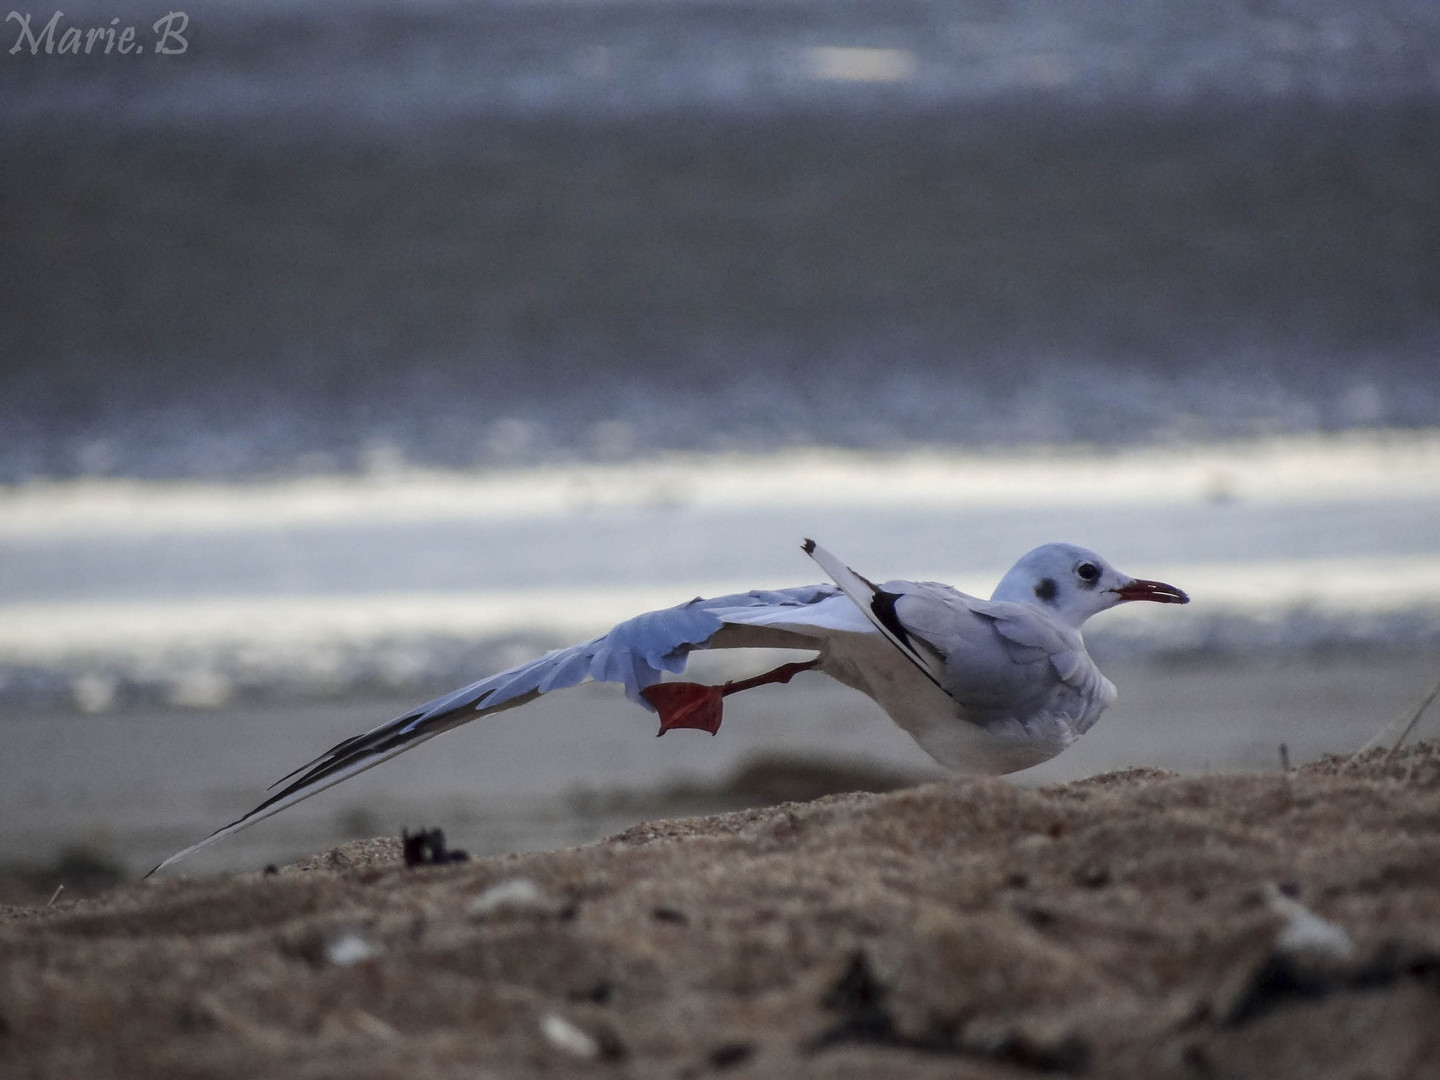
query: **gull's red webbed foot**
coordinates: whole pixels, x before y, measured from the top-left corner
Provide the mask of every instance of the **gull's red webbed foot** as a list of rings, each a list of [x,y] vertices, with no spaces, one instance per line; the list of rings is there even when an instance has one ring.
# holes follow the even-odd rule
[[[659,736],[674,728],[694,728],[716,734],[721,723],[724,691],[723,687],[684,682],[664,682],[653,684],[642,691],[643,696],[660,714]]]
[[[665,682],[652,684],[641,692],[646,700],[657,709],[661,717],[659,736],[674,728],[695,728],[716,734],[721,723],[723,697],[769,683],[787,683],[795,674],[818,667],[820,661],[818,657],[809,661],[786,664],[771,671],[745,680],[726,682],[722,687],[686,682]]]

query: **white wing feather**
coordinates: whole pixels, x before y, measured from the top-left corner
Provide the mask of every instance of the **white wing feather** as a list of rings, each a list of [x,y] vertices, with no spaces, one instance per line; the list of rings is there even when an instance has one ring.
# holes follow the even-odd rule
[[[826,635],[837,628],[856,629],[856,620],[837,589],[827,584],[772,591],[757,591],[694,601],[631,618],[594,640],[556,651],[433,700],[366,733],[347,739],[271,786],[283,788],[248,813],[159,864],[152,874],[214,843],[439,735],[473,720],[524,704],[544,693],[590,680],[624,683],[627,696],[653,713],[654,708],[641,694],[665,672],[678,673],[684,669],[690,651],[712,648],[820,648]]]

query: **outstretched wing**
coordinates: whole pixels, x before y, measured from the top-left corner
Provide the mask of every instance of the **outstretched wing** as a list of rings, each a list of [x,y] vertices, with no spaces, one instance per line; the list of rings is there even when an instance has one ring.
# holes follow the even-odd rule
[[[697,649],[758,647],[819,648],[819,639],[844,622],[839,590],[826,584],[774,591],[757,591],[694,601],[631,618],[591,641],[556,651],[438,698],[367,732],[345,740],[271,786],[280,789],[247,814],[159,864],[154,873],[223,838],[260,821],[442,733],[477,718],[520,705],[546,692],[591,680],[623,683],[628,697],[653,712],[641,691],[661,679],[662,672],[682,672],[690,652]]]

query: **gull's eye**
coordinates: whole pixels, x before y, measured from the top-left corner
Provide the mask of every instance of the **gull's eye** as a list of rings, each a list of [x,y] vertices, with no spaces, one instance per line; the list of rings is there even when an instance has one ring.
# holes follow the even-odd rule
[[[1076,567],[1075,572],[1077,576],[1084,583],[1088,585],[1092,585],[1100,578],[1100,568],[1093,563],[1089,562],[1082,562]]]

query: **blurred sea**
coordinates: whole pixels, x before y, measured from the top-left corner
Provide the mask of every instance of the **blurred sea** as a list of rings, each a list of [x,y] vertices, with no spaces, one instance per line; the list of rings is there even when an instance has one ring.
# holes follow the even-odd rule
[[[1434,431],[1440,424],[1440,6],[1412,1],[1273,4],[913,2],[198,2],[184,7],[181,54],[155,55],[157,8],[127,2],[66,6],[54,29],[135,25],[142,53],[73,55],[25,48],[17,13],[1,34],[0,481],[1,700],[221,702],[242,689],[424,685],[472,673],[482,637],[500,660],[688,592],[809,579],[792,547],[813,531],[872,574],[944,574],[984,591],[1019,551],[1058,535],[1103,546],[1123,565],[1269,568],[1311,590],[1264,592],[1267,631],[1233,611],[1187,642],[1131,635],[1151,652],[1432,641],[1433,564],[1365,564],[1365,558],[1435,559]],[[1107,454],[1150,476],[1168,527],[1158,529],[1104,471]],[[1338,581],[1379,623],[1323,619]],[[1335,484],[1294,504],[1310,469],[1337,471]],[[1369,589],[1388,569],[1413,584],[1409,593]],[[1018,510],[1003,489],[1023,473],[1030,494]],[[306,516],[325,500],[351,507],[336,520]],[[1231,492],[1236,471],[1273,477]],[[313,633],[304,650],[271,625]],[[53,12],[28,12],[36,35]]]
[[[218,688],[162,689],[173,655],[115,665],[140,640],[134,612],[63,605],[164,604],[171,627],[206,625],[193,607],[283,597],[313,613],[316,596],[428,595],[433,605],[379,620],[366,642],[398,634],[400,659],[269,649],[322,685],[469,672],[477,634],[532,644],[688,590],[814,577],[791,556],[800,535],[814,531],[872,574],[946,573],[984,588],[1023,549],[1058,535],[1111,546],[1115,559],[1179,566],[1364,557],[1368,540],[1325,543],[1331,534],[1374,536],[1374,555],[1434,556],[1434,490],[1395,487],[1375,451],[1346,442],[1315,459],[1318,438],[1381,432],[1405,469],[1436,467],[1427,434],[1440,424],[1440,6],[1395,0],[1272,4],[915,2],[329,2],[187,3],[180,54],[155,55],[157,8],[125,2],[67,5],[54,30],[134,25],[143,53],[31,53],[15,17],[0,27],[0,313],[0,547],[0,602],[9,614],[0,698],[124,701],[124,686],[199,701],[290,678],[231,649]],[[1215,510],[1245,446],[1296,483],[1306,463],[1347,476],[1305,516],[1264,501],[1233,551],[1201,525],[1138,533],[1094,459],[1152,452],[1201,474],[1156,498]],[[1006,477],[1044,457],[1030,519],[981,494],[946,507],[904,477],[912,455],[938,455],[924,483],[941,492],[955,470]],[[511,616],[431,632],[435,597],[466,595],[461,611],[490,610],[477,593],[505,592]],[[541,619],[539,589],[611,594],[588,619]],[[1284,642],[1411,640],[1411,630],[1304,625]],[[306,499],[329,483],[332,499],[371,498],[342,525],[306,520]],[[1416,591],[1389,604],[1407,620],[1430,601],[1428,576],[1405,567]],[[105,662],[59,662],[64,625],[71,656],[113,631]],[[1073,506],[1065,454],[1088,460],[1086,502]],[[729,501],[686,526],[686,506],[719,483]],[[529,488],[562,493],[532,521],[513,499]],[[750,501],[735,486],[779,477],[789,494]],[[139,532],[111,527],[157,504],[172,508]],[[390,520],[408,491],[427,508],[403,527]],[[832,518],[800,511],[828,483]],[[910,484],[876,520],[875,490]],[[830,477],[825,454],[860,454]],[[53,12],[30,9],[34,35]]]
[[[1185,610],[1138,604],[1093,620],[1086,637],[1102,660],[1273,663],[1343,653],[1436,654],[1440,640],[1440,435],[1390,432],[1300,437],[1166,449],[1049,448],[1024,454],[813,450],[748,456],[699,455],[614,464],[578,464],[475,473],[410,470],[364,477],[323,477],[233,485],[103,480],[33,483],[0,495],[0,705],[70,705],[98,713],[122,706],[222,707],[242,700],[438,693],[552,648],[590,637],[629,615],[704,595],[803,584],[823,577],[799,550],[802,537],[816,536],[872,578],[938,579],[983,596],[1022,552],[1060,537],[1093,546],[1130,573],[1173,581],[1195,597]]]
[[[397,464],[466,468],[817,445],[869,449],[1149,443],[1440,424],[1440,6],[1419,0],[1333,0],[1248,4],[754,0],[345,3],[320,0],[185,4],[184,54],[154,56],[151,24],[169,10],[130,1],[66,5],[58,28],[135,24],[144,55],[30,55],[13,20],[0,27],[0,229],[0,481],[85,476],[222,479],[358,471]],[[28,9],[37,32],[53,9]]]

